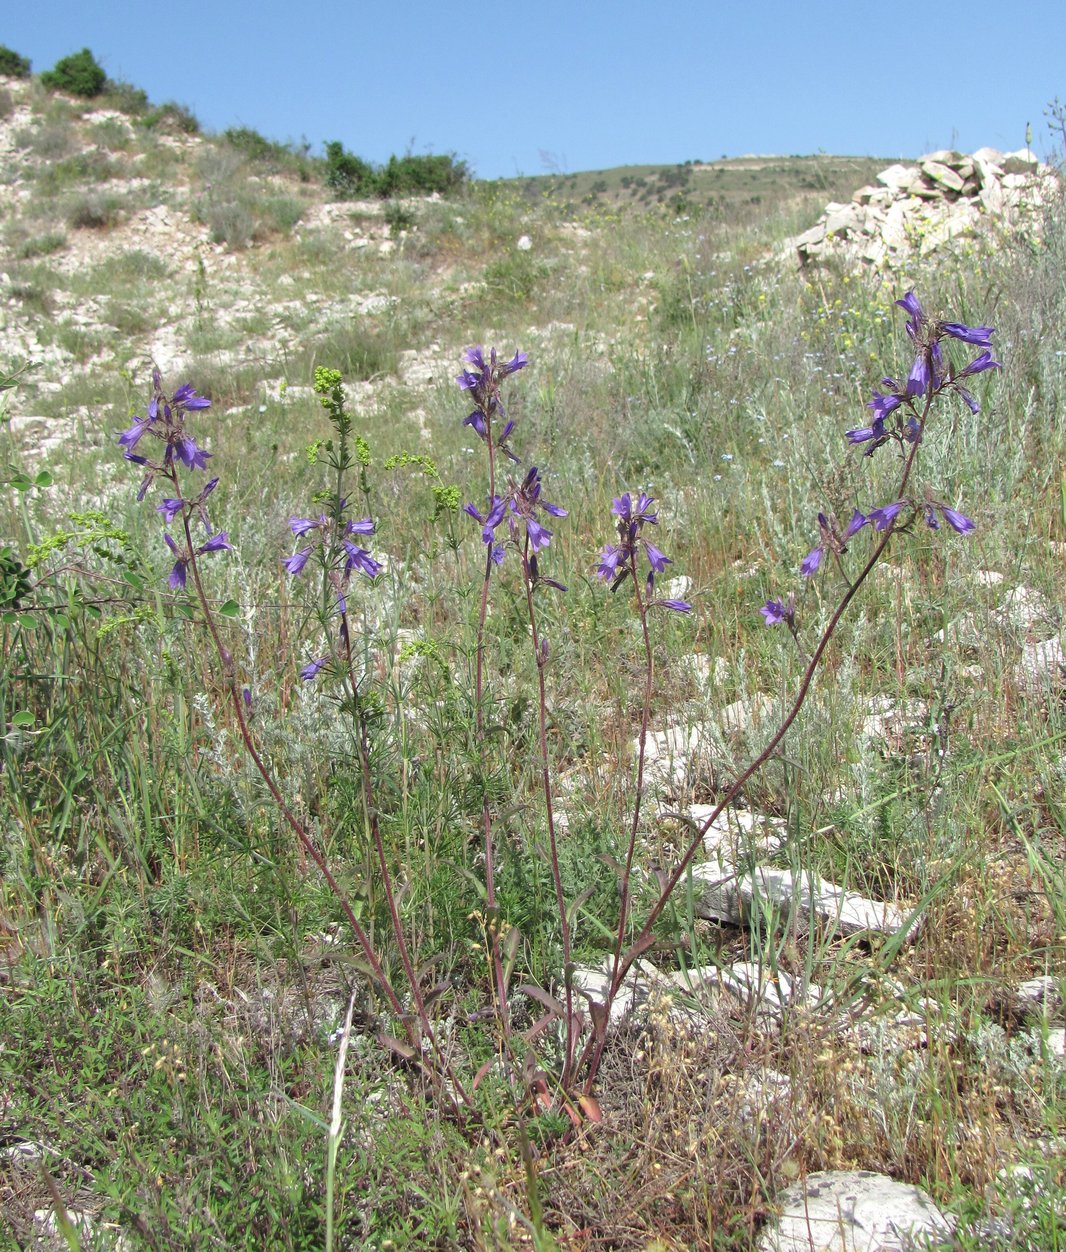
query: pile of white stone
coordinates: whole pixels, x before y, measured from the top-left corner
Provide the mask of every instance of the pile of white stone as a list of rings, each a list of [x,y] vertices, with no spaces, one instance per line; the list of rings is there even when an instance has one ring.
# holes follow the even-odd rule
[[[876,185],[861,187],[847,204],[829,203],[814,227],[790,241],[802,265],[836,257],[889,268],[908,261],[916,254],[924,256],[963,236],[973,235],[992,225],[1018,226],[1031,219],[1034,225],[1043,206],[1059,189],[1057,172],[1026,149],[1008,153],[985,147],[968,156],[948,149],[929,153],[912,165],[895,164],[878,173]]]

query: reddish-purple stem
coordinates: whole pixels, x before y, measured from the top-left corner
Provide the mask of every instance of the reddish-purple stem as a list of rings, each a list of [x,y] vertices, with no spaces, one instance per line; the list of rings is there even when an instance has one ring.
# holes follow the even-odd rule
[[[653,928],[712,825],[741,792],[746,783],[771,757],[797,717],[809,693],[819,663],[845,612],[884,552],[897,526],[893,517],[855,581],[848,586],[808,662],[796,696],[787,714],[762,751],[742,772],[705,820],[672,873],[660,890],[659,897],[634,940],[621,958],[616,960],[602,1015],[582,1054],[578,1069],[587,1066],[584,1090],[590,1092],[601,1061],[612,1004],[633,964],[653,942]],[[896,498],[902,498],[910,478],[935,393],[927,395],[914,440],[905,460]]]
[[[563,957],[566,1040],[561,1085],[566,1091],[571,1077],[574,1050],[573,977],[570,928],[560,869],[554,819],[550,767],[547,738],[547,703],[545,677],[546,656],[542,655],[533,597],[533,578],[529,560],[529,537],[527,533],[522,554],[523,574],[533,651],[537,669],[539,701],[539,741],[541,772],[549,841],[551,867],[560,922]]]

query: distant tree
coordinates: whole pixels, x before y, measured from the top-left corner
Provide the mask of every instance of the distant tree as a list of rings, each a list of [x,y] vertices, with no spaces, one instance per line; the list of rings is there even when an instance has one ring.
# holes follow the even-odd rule
[[[357,155],[346,152],[340,140],[326,143],[327,174],[326,179],[327,186],[341,199],[352,199],[364,195],[375,195],[378,189],[378,177],[372,166]]]
[[[368,196],[387,198],[406,195],[446,194],[459,188],[469,177],[468,166],[453,154],[391,156],[384,167],[376,167],[356,155],[346,152],[338,140],[326,144],[327,171],[326,182],[340,199]]]
[[[79,52],[61,59],[51,70],[43,72],[40,76],[41,83],[49,89],[64,91],[87,99],[102,94],[107,82],[107,75],[88,48],[84,48]]]
[[[452,154],[418,155],[408,153],[399,158],[393,155],[379,175],[379,195],[386,197],[394,195],[426,195],[435,192],[445,194],[458,188],[468,177],[467,165]]]
[[[159,129],[175,131],[186,134],[197,134],[200,130],[200,124],[194,113],[185,105],[173,101],[169,101],[149,109],[139,120],[144,127],[149,130]]]
[[[108,79],[105,84],[106,102],[107,106],[118,110],[131,117],[143,117],[151,108],[149,97],[143,89],[123,80],[116,81]]]
[[[25,78],[29,76],[31,68],[31,61],[13,50],[0,44],[0,75],[16,78]]]

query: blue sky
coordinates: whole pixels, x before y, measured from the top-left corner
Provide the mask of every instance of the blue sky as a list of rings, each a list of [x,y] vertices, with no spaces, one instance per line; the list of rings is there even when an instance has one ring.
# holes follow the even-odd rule
[[[443,0],[311,0],[306,4],[269,0],[97,0],[9,0],[0,13],[0,42],[31,58],[35,72],[88,45],[109,74],[143,87],[155,103],[172,98],[191,107],[205,127],[251,126],[275,140],[309,140],[317,152],[331,138],[375,163],[406,150],[458,153],[484,178],[763,153],[829,153],[903,158],[941,147],[1023,147],[1027,122],[1032,122],[1035,150],[1043,155],[1050,143],[1043,110],[1053,97],[1066,98],[1066,3],[1062,0],[1019,0],[1014,4],[875,5],[864,0],[672,0],[459,5]]]

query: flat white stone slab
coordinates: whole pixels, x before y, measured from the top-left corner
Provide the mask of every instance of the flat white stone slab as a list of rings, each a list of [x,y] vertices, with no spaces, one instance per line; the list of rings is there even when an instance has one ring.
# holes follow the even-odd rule
[[[1057,981],[1049,975],[1043,975],[1024,982],[1018,986],[1014,997],[1017,1010],[1028,1020],[1044,1018],[1054,1024],[1061,1024],[1065,1019],[1063,1002]]]
[[[678,726],[648,733],[645,744],[645,781],[647,785],[671,790],[683,787],[686,780],[690,764],[696,754],[702,738],[700,730],[694,727]],[[633,740],[632,751],[635,759],[639,751],[639,740]]]
[[[664,985],[664,978],[655,967],[644,961],[637,961],[627,975],[612,1004],[609,1021],[614,1025],[618,1024],[625,1016],[642,1005],[647,999],[654,984]],[[577,1008],[587,1007],[586,996],[596,1003],[605,1003],[611,979],[612,961],[609,957],[601,967],[574,967],[572,981]]]
[[[899,1252],[928,1244],[935,1246],[952,1238],[953,1222],[938,1209],[926,1192],[916,1186],[900,1183],[884,1175],[863,1171],[828,1171],[811,1174],[781,1195],[782,1211],[758,1243],[759,1252]]]
[[[884,934],[897,934],[907,922],[907,914],[895,905],[872,900],[837,886],[815,874],[793,874],[792,870],[762,867],[734,878],[724,877],[714,866],[703,865],[693,868],[692,875],[696,890],[701,893],[696,906],[697,916],[741,925],[759,903],[768,903],[780,908],[794,907],[802,912],[812,913],[833,925],[845,936],[872,930]]]
[[[778,1020],[789,1007],[814,1007],[822,997],[821,988],[813,984],[805,986],[784,971],[778,971],[750,962],[739,962],[727,967],[708,966],[674,973],[669,980],[679,988],[688,988],[697,993],[705,987],[726,990],[742,1003],[754,1008],[756,1016]]]

